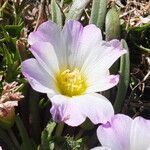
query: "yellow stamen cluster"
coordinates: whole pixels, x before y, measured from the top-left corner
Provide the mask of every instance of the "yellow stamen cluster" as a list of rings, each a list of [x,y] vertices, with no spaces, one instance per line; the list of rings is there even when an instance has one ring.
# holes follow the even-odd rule
[[[84,76],[82,75],[78,69],[74,69],[72,72],[70,69],[66,69],[68,70],[63,71],[58,74],[57,73],[56,81],[57,79],[56,84],[56,85],[61,94],[68,96],[72,97],[70,96],[80,95],[84,93],[87,87],[86,80]]]

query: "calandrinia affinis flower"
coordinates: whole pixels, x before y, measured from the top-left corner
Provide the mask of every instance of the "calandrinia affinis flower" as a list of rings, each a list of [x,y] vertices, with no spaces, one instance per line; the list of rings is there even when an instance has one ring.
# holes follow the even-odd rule
[[[125,115],[121,114],[118,114],[113,117],[112,117],[111,121],[104,125],[99,126],[97,133],[98,138],[102,145],[105,146],[109,147],[109,149],[104,149],[107,150],[150,150],[150,120],[147,120],[141,117],[136,117],[135,119],[131,119],[131,118]],[[98,150],[98,146],[97,149],[92,149],[94,150]]]
[[[91,24],[84,27],[77,21],[73,21],[69,20],[71,21],[67,21],[63,29],[59,28],[54,22],[48,21],[40,25],[36,32],[32,32],[29,36],[28,41],[31,46],[30,49],[35,58],[28,59],[22,63],[22,73],[27,79],[34,90],[47,94],[50,99],[52,103],[52,107],[50,111],[54,120],[57,121],[62,121],[72,126],[77,126],[84,122],[87,116],[94,124],[101,123],[106,123],[111,117],[115,113],[111,104],[106,98],[99,94],[94,94],[94,93],[106,90],[111,88],[117,84],[119,80],[119,75],[109,75],[109,69],[114,62],[122,55],[127,51],[122,48],[120,42],[117,40],[115,40],[108,42],[103,41],[100,29],[95,26],[96,25]]]
[[[13,107],[18,106],[18,101],[24,97],[21,92],[18,92],[18,89],[21,87],[17,85],[19,83],[15,82],[11,82],[13,83],[5,83],[0,99],[0,125],[6,128],[11,126],[13,124],[14,120],[15,112],[15,108]]]

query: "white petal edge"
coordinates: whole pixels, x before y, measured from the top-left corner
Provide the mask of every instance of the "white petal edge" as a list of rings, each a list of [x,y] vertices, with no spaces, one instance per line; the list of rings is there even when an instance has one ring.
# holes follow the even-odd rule
[[[70,68],[72,68],[76,67],[81,68],[81,65],[82,67],[84,61],[91,51],[91,48],[97,43],[102,40],[102,37],[101,32],[99,28],[92,24],[88,25],[85,27],[83,27],[81,23],[77,21],[73,20],[68,20],[70,21],[67,21],[63,29],[62,33],[64,38],[65,44],[66,46],[67,44],[67,48],[68,64]],[[92,32],[92,36],[91,34]]]
[[[56,43],[58,39],[62,36],[60,36],[61,32],[61,28],[55,23],[51,21],[47,21],[43,23],[38,27],[37,31],[31,32],[29,35],[28,39],[28,43],[31,45],[35,43],[36,42],[48,42],[55,46],[59,46]]]
[[[150,120],[147,120],[141,117],[136,117],[133,121],[131,128],[131,134],[130,138],[131,146],[131,150],[149,150],[150,148]]]
[[[62,118],[59,120],[64,120],[65,123],[71,126],[77,126],[84,122],[87,116],[94,124],[102,123],[106,123],[114,114],[114,112],[113,108],[111,104],[106,98],[101,95],[97,94],[88,94],[84,95],[71,97],[67,97],[62,95],[57,95],[53,97],[50,96],[52,95],[48,95],[52,103],[51,113],[57,114],[56,113],[57,110],[58,111],[60,115],[59,117]],[[64,119],[64,118],[68,118],[69,119]],[[56,108],[56,111],[55,110]]]
[[[58,64],[62,65],[63,63],[63,68],[65,65],[65,68],[67,64],[66,60],[67,62],[66,53],[66,48],[63,37],[62,36],[62,32],[60,27],[55,23],[51,21],[47,21],[43,23],[38,27],[37,31],[33,32],[30,33],[28,38],[28,42],[31,46],[32,45],[35,43],[47,42],[51,44],[53,47],[60,63]]]
[[[108,100],[108,99],[103,96],[99,94],[84,94],[86,95],[82,95],[77,97],[73,97],[72,102],[72,104],[73,102],[75,106],[79,108],[82,114],[87,117],[95,124],[101,123],[105,123],[109,120],[111,119],[111,118],[114,114],[114,110],[112,105]]]
[[[91,150],[111,150],[111,149],[107,147],[103,147],[99,146],[99,147],[92,148]]]
[[[118,48],[114,47],[109,44],[109,46],[106,45],[104,41],[100,43],[97,45],[90,51],[94,51],[91,53],[92,54],[88,56],[81,69],[81,73],[82,72],[86,75],[88,80],[91,80],[97,82],[100,78],[101,76],[105,75],[108,71],[109,69],[113,64],[119,57],[127,52],[125,49]]]

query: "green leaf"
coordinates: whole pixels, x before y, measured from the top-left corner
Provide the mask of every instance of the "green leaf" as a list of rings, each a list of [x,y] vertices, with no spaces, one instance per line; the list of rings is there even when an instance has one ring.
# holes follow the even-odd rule
[[[103,29],[105,21],[106,14],[107,10],[107,0],[93,0],[91,13],[91,17],[90,18],[89,23],[92,23],[96,25],[101,29]]]
[[[84,140],[82,138],[75,140],[73,137],[67,136],[65,137],[66,141],[64,144],[63,149],[70,150],[81,150],[85,148],[83,148],[84,142]]]
[[[56,0],[51,0],[51,9],[52,21],[56,23],[61,26],[62,26],[62,12],[60,6],[59,6],[57,2],[56,4]]]
[[[18,37],[19,39],[21,31],[23,27],[23,24],[19,24],[21,25],[7,25],[3,28],[9,33],[10,36],[14,37]]]
[[[114,105],[115,112],[117,113],[121,112],[125,99],[129,83],[130,75],[130,65],[129,50],[127,53],[122,56],[121,55],[120,66],[120,79],[118,87],[118,89]],[[127,49],[128,51],[128,47],[127,44],[125,40],[121,40],[123,48]]]
[[[83,1],[79,0],[74,0],[72,5],[67,15],[66,21],[67,20],[71,19],[76,20],[80,19],[81,16],[83,11],[89,2],[91,0],[81,0]]]
[[[107,41],[114,39],[120,39],[120,22],[118,12],[115,6],[111,6],[113,7],[107,12],[106,17],[105,25],[106,35],[106,40],[109,40]]]
[[[126,40],[129,46],[132,50],[132,53],[135,61],[135,55],[143,53],[149,55],[150,53],[150,37],[149,39],[150,31],[150,24],[148,24],[138,27],[133,27],[129,29],[127,35]]]
[[[55,128],[56,124],[55,122],[49,122],[46,127],[43,131],[41,137],[41,142],[40,149],[43,150],[53,150],[54,149],[54,145],[52,137],[52,133]]]
[[[73,1],[71,0],[64,0],[64,3],[69,4]]]

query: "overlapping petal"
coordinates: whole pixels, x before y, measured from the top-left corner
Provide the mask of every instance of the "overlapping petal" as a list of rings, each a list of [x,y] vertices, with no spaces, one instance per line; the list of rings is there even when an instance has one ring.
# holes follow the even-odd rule
[[[103,146],[107,146],[111,148],[113,150],[149,150],[150,148],[150,120],[147,120],[141,117],[136,117],[134,120],[127,116],[122,114],[118,114],[113,117],[112,116],[111,122],[109,122],[106,124],[99,126],[97,130],[97,135],[99,140]]]
[[[131,142],[131,149],[129,150],[150,150],[150,120],[147,120],[141,117],[136,117],[133,121],[131,128],[130,140]]]
[[[36,60],[37,59],[30,58],[32,59],[25,60],[22,64],[22,72],[25,77],[26,77],[33,89],[42,93],[47,93],[56,94],[54,85],[54,81],[52,77],[40,66]]]
[[[99,28],[92,24],[85,27],[83,27],[81,23],[77,21],[69,20],[65,25],[62,32],[64,39],[65,45],[67,45],[67,49],[68,63],[69,67],[76,67],[78,68],[82,66],[86,58],[91,52],[92,49],[96,44],[101,42],[102,38],[101,32]]]
[[[130,117],[123,115],[119,114],[112,117],[111,121],[106,124],[99,126],[97,130],[97,135],[99,140],[103,146],[105,146],[109,147],[113,150],[130,150],[130,131],[132,120]]]
[[[127,51],[121,48],[121,46],[113,45],[115,43],[120,43],[119,41],[117,42],[114,40],[115,41],[110,41],[112,42],[111,44],[107,42],[106,43],[101,42],[98,46],[97,44],[96,47],[92,47],[94,48],[90,50],[94,52],[90,54],[89,54],[87,58],[82,67],[81,71],[85,73],[86,74],[88,79],[89,79],[91,83],[96,82],[100,79],[105,77],[109,69],[113,64],[119,57],[127,52]]]
[[[33,32],[30,33],[28,39],[28,43],[31,45],[37,42],[47,42],[51,43],[54,47],[55,48],[59,48],[57,49],[61,48],[59,44],[61,39],[61,28],[55,23],[51,21],[47,21],[43,23],[38,27],[37,31]]]
[[[51,110],[52,115],[54,120],[57,121],[59,120],[64,122],[71,126],[77,126],[84,122],[87,116],[94,124],[102,123],[106,123],[114,114],[114,111],[112,106],[110,102],[104,97],[101,95],[96,94],[90,95],[92,94],[86,94],[86,95],[71,97],[73,98],[66,97],[61,95],[57,95],[51,98],[52,104],[53,106]]]
[[[54,76],[59,70],[59,65],[57,57],[53,47],[50,43],[46,42],[40,42],[40,44],[36,42],[37,43],[35,43],[31,46],[30,50],[34,56],[41,66],[42,67],[51,75],[51,77],[55,78]]]
[[[63,64],[65,66],[67,65],[66,54],[66,46],[63,40],[65,38],[63,37],[62,36],[61,28],[55,23],[51,21],[47,21],[43,23],[38,27],[37,31],[33,32],[30,33],[28,39],[28,43],[31,45],[35,44],[33,43],[38,43],[40,46],[41,42],[48,42],[52,45],[55,50],[55,52],[59,60],[60,64]]]
[[[52,107],[50,111],[52,115],[54,121],[59,122],[64,122],[69,125],[72,126],[77,126],[83,123],[84,122],[86,117],[82,115],[79,108],[75,105],[74,104],[71,98],[60,95],[57,95],[51,98],[52,103]],[[48,97],[50,97],[49,94]]]

